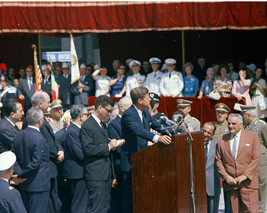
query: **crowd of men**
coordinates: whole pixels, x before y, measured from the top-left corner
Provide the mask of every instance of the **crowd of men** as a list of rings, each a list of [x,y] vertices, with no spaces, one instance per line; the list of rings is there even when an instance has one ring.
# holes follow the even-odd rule
[[[8,91],[2,96],[2,118],[0,122],[0,185],[0,212],[54,212],[58,213],[79,212],[122,212],[129,213],[133,212],[132,193],[131,155],[136,152],[156,143],[162,143],[168,146],[171,142],[170,135],[203,130],[205,141],[203,145],[205,150],[206,171],[207,205],[208,212],[218,212],[220,192],[220,178],[222,179],[225,196],[225,211],[234,213],[241,212],[264,212],[266,207],[267,185],[267,161],[266,157],[267,139],[267,124],[259,118],[257,106],[249,105],[241,105],[241,114],[233,113],[229,114],[231,110],[228,106],[222,103],[216,104],[216,110],[217,122],[205,122],[202,127],[200,121],[190,115],[192,102],[184,99],[177,99],[177,111],[172,114],[172,122],[163,114],[158,111],[160,96],[165,94],[158,91],[164,91],[169,96],[178,96],[183,94],[183,77],[181,73],[175,71],[175,59],[165,59],[167,72],[158,77],[160,60],[152,57],[150,61],[153,70],[150,74],[148,69],[143,69],[143,76],[139,73],[141,66],[140,62],[132,60],[128,63],[133,75],[129,74],[124,83],[120,83],[121,90],[125,89],[126,97],[121,98],[117,104],[108,96],[110,91],[106,89],[104,94],[99,93],[93,107],[88,107],[88,98],[96,88],[96,84],[107,85],[104,81],[107,75],[107,70],[98,69],[87,72],[86,66],[82,64],[80,68],[81,79],[72,85],[70,83],[70,72],[68,63],[62,65],[63,74],[57,77],[62,96],[51,103],[51,82],[50,67],[46,65],[42,67],[44,78],[42,91],[35,91],[32,66],[28,66],[26,70],[26,77],[19,80],[16,95],[7,97]],[[0,78],[3,89],[10,83],[7,73]],[[116,83],[123,78],[120,73],[123,67],[119,62]],[[24,110],[20,101],[13,98],[17,96],[24,101]],[[61,70],[61,66],[55,66],[56,70]],[[169,130],[161,125],[170,126]],[[207,77],[201,75],[204,82]],[[22,116],[26,116],[22,124]],[[152,81],[152,76],[157,83]],[[173,123],[178,125],[173,128]],[[241,77],[241,83],[245,77]],[[152,90],[157,86],[158,90]],[[246,69],[242,66],[241,70]]]

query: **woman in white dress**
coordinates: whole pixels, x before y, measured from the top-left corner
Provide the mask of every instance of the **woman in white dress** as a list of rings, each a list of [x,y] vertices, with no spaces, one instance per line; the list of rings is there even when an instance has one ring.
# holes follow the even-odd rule
[[[99,68],[101,69],[97,69],[92,75],[92,76],[95,81],[95,86],[96,90],[95,95],[97,97],[101,95],[105,95],[110,96],[109,92],[110,90],[110,88],[109,83],[111,79],[108,75],[107,77],[107,68]]]
[[[262,119],[266,117],[267,117],[267,110],[261,110],[259,106],[259,104],[260,100],[264,99],[264,95],[266,94],[266,82],[262,77],[261,79],[262,70],[261,68],[257,68],[255,72],[255,76],[252,80],[250,90],[252,98],[252,104],[255,106],[258,113],[258,117]]]

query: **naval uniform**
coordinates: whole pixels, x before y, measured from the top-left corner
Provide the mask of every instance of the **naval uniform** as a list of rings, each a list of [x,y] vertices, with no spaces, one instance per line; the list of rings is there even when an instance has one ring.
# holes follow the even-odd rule
[[[199,131],[200,129],[200,121],[194,117],[193,117],[189,115],[186,117],[185,116],[185,120],[184,118],[186,124],[187,124],[189,129],[193,131]]]
[[[159,95],[160,95],[160,91],[159,87],[162,75],[162,72],[158,70],[159,71],[153,72],[148,74],[145,82],[143,86],[146,86],[149,90],[149,92],[153,92]]]
[[[171,71],[173,72],[168,72],[163,74],[160,83],[160,92],[163,96],[172,94],[176,97],[180,97],[183,89],[184,84],[183,82],[183,78],[181,73],[176,71]]]
[[[139,73],[135,74],[133,76],[129,76],[126,81],[126,96],[130,97],[130,91],[135,88],[141,86],[143,85],[141,84],[143,84],[145,80],[145,76],[144,76]]]
[[[267,193],[267,124],[263,121],[257,118],[255,118],[251,123],[245,126],[245,129],[257,132],[260,142],[260,146],[261,158],[260,165],[258,170],[259,180],[259,212],[265,212]]]

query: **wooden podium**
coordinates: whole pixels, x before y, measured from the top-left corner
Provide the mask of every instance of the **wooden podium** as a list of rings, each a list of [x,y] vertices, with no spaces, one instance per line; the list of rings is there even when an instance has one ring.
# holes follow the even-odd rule
[[[133,154],[132,159],[132,177],[133,205],[134,213],[172,213],[176,212],[183,213],[188,213],[193,212],[193,207],[190,176],[190,147],[188,141],[188,134],[181,134],[179,135],[172,136],[172,143],[167,146],[161,143],[159,143]],[[193,176],[195,207],[195,212],[200,213],[207,212],[205,168],[204,137],[203,132],[192,132],[193,139],[192,146]]]

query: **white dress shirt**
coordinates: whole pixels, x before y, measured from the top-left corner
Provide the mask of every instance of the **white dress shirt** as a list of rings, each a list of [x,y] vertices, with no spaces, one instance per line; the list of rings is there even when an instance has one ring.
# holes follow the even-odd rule
[[[236,135],[234,135],[231,134],[230,147],[232,152],[233,148],[234,138],[234,136],[236,137],[236,155],[233,157],[236,159],[238,152],[239,145],[241,133],[241,129]]]

